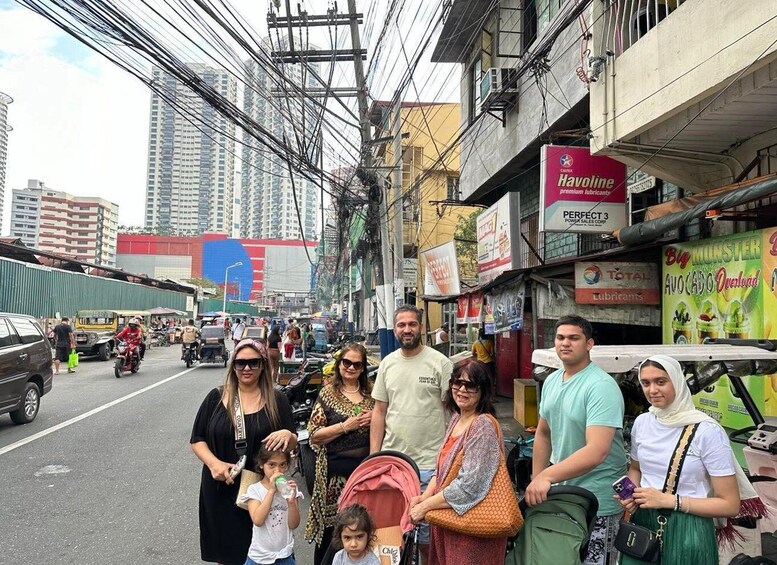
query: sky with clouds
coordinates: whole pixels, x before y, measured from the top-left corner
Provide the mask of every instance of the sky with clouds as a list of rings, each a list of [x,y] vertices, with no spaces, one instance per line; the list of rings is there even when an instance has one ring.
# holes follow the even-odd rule
[[[37,179],[54,189],[85,196],[98,196],[116,203],[120,206],[120,223],[139,225],[143,222],[150,92],[141,83],[90,50],[43,18],[9,0],[0,0],[0,90],[15,99],[8,109],[8,120],[14,131],[9,132],[4,215],[1,232],[8,233],[12,189],[26,187],[28,179]]]
[[[119,223],[127,225],[143,225],[150,94],[144,85],[42,17],[11,0],[0,0],[0,91],[9,94],[15,101],[9,106],[8,119],[14,130],[9,133],[4,215],[1,233],[8,233],[12,189],[26,187],[28,179],[37,179],[54,189],[77,195],[102,197],[120,205]],[[396,55],[397,38],[401,36],[410,55],[423,36],[412,31],[429,22],[438,3],[424,1],[406,10],[385,37],[385,48],[371,93],[377,99],[389,97],[395,83],[407,68]],[[458,70],[449,65],[438,65],[439,77],[425,61],[415,75],[424,78],[421,97],[426,101],[458,98]],[[366,14],[363,30],[366,42],[378,35],[388,3],[381,0],[361,0],[357,4]],[[261,35],[266,34],[266,4],[255,0],[232,0],[232,4]],[[352,67],[338,64],[334,85],[352,84]],[[323,13],[327,5],[326,0],[302,0],[302,6],[312,13]],[[310,43],[330,49],[328,36],[315,37],[313,33],[327,28],[312,28]],[[414,89],[409,89],[405,99],[414,100]],[[364,45],[371,54],[375,45]],[[355,99],[349,99],[348,104],[355,108]],[[450,88],[437,89],[446,83]]]

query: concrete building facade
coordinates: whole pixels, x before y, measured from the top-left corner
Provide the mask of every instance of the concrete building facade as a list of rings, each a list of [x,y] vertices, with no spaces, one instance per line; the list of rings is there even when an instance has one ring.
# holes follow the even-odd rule
[[[646,173],[675,183],[692,193],[698,193],[755,175],[777,172],[777,43],[777,3],[671,0],[642,3],[631,0],[624,3],[620,12],[599,3],[594,4],[593,21],[594,55],[601,57],[604,63],[600,79],[591,85],[591,151],[608,155]]]
[[[306,248],[311,257],[316,257],[316,243],[290,240],[266,240],[229,238],[222,234],[209,233],[196,237],[161,236],[142,234],[119,234],[117,264],[126,271],[142,273],[155,278],[185,280],[193,278],[204,278],[223,288],[225,284],[228,299],[265,303],[267,297],[289,292],[307,295],[311,292],[312,267],[307,259]]]
[[[455,144],[461,118],[461,105],[452,103],[414,103],[406,102],[401,105],[399,120],[399,133],[408,135],[402,140],[401,171],[402,192],[404,203],[402,208],[403,252],[406,266],[401,277],[395,273],[395,278],[403,278],[406,289],[406,301],[423,308],[423,294],[425,270],[423,255],[425,251],[454,239],[459,219],[467,217],[477,209],[472,207],[446,204],[459,202],[460,150]],[[391,136],[394,110],[389,102],[375,102],[371,112],[376,138]],[[428,314],[430,329],[437,328],[443,322],[441,304],[429,303]],[[392,143],[388,143],[380,154],[386,166],[394,166],[399,160]],[[388,213],[393,218],[394,211]],[[466,278],[467,273],[459,273]]]
[[[118,228],[118,205],[101,198],[77,196],[48,188],[42,181],[30,179],[26,189],[14,189],[12,193],[11,223],[10,230],[12,237],[18,237],[28,246],[45,251],[70,256],[82,261],[108,266],[115,266]]]
[[[275,155],[245,132],[242,153],[241,186],[238,203],[239,213],[239,232],[242,237],[264,239],[317,240],[317,214],[320,188],[312,181],[297,173],[293,173],[293,183],[286,161]],[[278,94],[282,82],[277,75],[268,73],[264,67],[251,60],[246,63],[246,71],[251,83],[244,90],[243,111],[280,141],[286,138],[287,142],[315,163],[320,161],[320,130],[314,131],[317,118],[315,108],[301,96],[282,96]],[[312,74],[300,64],[285,64],[281,67],[287,80],[302,89],[318,86]],[[319,66],[316,62],[308,64],[317,74]],[[290,92],[294,90],[292,86],[285,86]]]
[[[145,227],[172,233],[194,235],[209,232],[231,234],[233,227],[235,125],[215,110],[187,87],[161,69],[153,67],[154,80],[163,85],[165,96],[153,91],[151,96],[146,198]],[[237,82],[227,71],[200,64],[190,64],[190,68],[211,87],[233,104],[237,103]],[[184,108],[183,114],[165,99],[171,99]]]

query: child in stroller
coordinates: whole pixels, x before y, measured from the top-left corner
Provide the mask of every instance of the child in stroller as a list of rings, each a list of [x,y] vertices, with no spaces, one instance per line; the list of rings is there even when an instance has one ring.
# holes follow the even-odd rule
[[[416,548],[414,533],[415,529],[410,518],[410,500],[415,496],[420,495],[420,484],[419,471],[413,460],[401,453],[393,451],[380,451],[369,456],[356,468],[344,486],[338,505],[340,511],[354,504],[358,504],[364,507],[373,521],[375,528],[375,536],[374,547],[377,551],[381,565],[410,565]],[[322,561],[323,565],[332,565],[335,554],[339,548],[340,536],[334,535],[333,542]]]

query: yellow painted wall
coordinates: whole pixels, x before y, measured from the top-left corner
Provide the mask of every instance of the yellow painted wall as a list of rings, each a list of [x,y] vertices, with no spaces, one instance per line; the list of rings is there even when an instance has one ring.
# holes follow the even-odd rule
[[[427,175],[420,187],[420,227],[405,224],[404,241],[417,241],[419,259],[417,280],[415,285],[418,291],[417,307],[423,307],[422,295],[424,283],[423,278],[425,266],[421,257],[423,251],[453,239],[458,217],[470,215],[475,208],[463,206],[437,206],[429,202],[445,200],[447,196],[447,176],[459,176],[460,148],[456,147],[439,163],[440,157],[456,139],[461,126],[460,115],[460,103],[435,103],[402,108],[402,133],[409,133],[409,137],[402,140],[404,147],[423,148],[423,163],[415,163],[410,178],[403,179],[403,191],[410,189],[412,180],[423,174]],[[441,323],[441,305],[429,302],[429,331],[435,330]],[[385,163],[394,163],[392,144],[387,144]],[[438,208],[442,215],[438,216]]]

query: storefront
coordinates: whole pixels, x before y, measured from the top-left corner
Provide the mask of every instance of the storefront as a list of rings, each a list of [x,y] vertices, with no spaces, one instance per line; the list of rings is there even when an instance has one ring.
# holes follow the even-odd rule
[[[662,277],[663,309],[663,343],[701,343],[706,339],[777,339],[777,227],[760,230],[690,242],[667,245],[663,250]],[[741,428],[752,424],[741,402],[730,390],[728,378],[722,377],[711,390],[700,393],[694,397],[697,407],[711,415],[727,427]],[[777,416],[777,374],[765,377],[747,377],[744,381],[757,406],[765,416]]]

